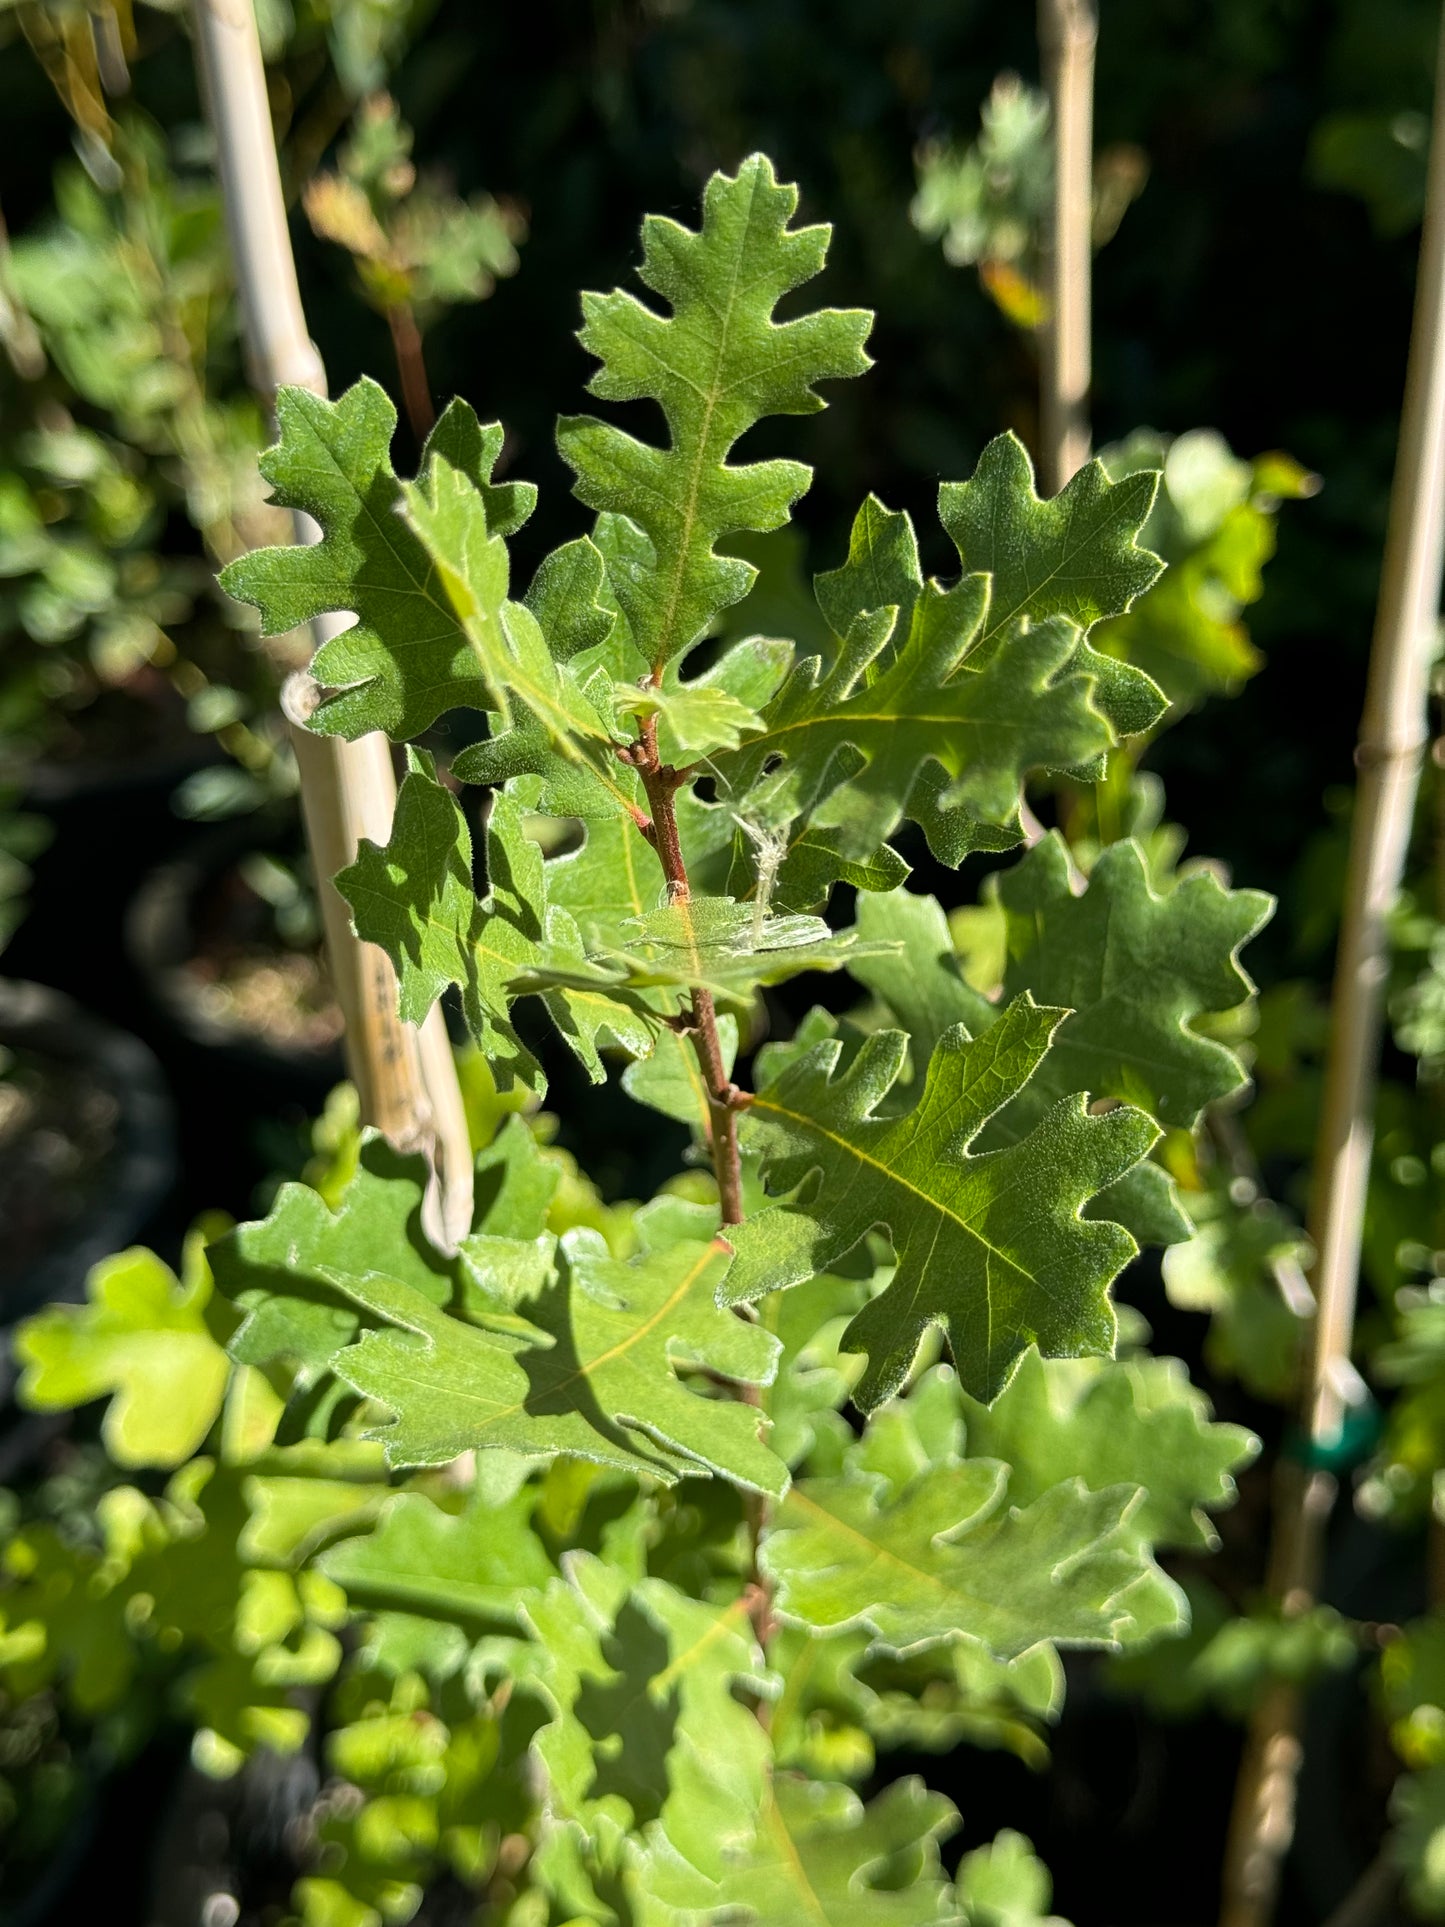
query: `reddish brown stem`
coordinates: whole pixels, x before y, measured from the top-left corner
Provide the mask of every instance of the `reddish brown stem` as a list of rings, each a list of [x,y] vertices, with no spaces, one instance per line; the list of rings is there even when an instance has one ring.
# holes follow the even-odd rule
[[[409,302],[388,307],[387,314],[407,418],[418,447],[425,443],[436,420],[426,369],[422,336]]]
[[[735,1226],[743,1221],[741,1170],[736,1113],[741,1096],[730,1079],[722,1051],[712,992],[696,986],[691,994],[692,1020],[688,1027],[708,1093],[712,1155],[719,1192],[722,1224]],[[691,895],[677,822],[674,797],[685,777],[672,767],[659,763],[655,717],[645,719],[632,759],[647,795],[651,816],[646,834],[659,856],[672,904],[688,903]]]

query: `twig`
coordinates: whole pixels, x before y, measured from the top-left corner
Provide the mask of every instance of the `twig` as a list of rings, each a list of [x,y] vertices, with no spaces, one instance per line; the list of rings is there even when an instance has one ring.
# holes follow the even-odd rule
[[[1308,1228],[1317,1255],[1312,1280],[1318,1308],[1302,1414],[1303,1431],[1314,1456],[1338,1442],[1349,1397],[1350,1357],[1363,1218],[1372,1148],[1374,1096],[1388,953],[1387,920],[1402,876],[1425,737],[1427,685],[1445,549],[1445,24],[1442,19],[1424,227],[1401,426],[1357,760],[1359,772],[1331,1011],[1331,1027]],[[1264,1927],[1273,1910],[1281,1865],[1293,1834],[1293,1789],[1299,1761],[1299,1695],[1279,1688],[1260,1703],[1251,1726],[1238,1785],[1224,1872],[1223,1927]],[[1328,1473],[1285,1465],[1278,1495],[1271,1590],[1286,1614],[1307,1610],[1315,1596],[1333,1485]]]
[[[388,306],[386,313],[408,422],[418,446],[423,446],[435,423],[435,410],[426,369],[422,335],[410,303],[402,302]]]
[[[1088,408],[1091,373],[1092,142],[1094,60],[1098,26],[1093,0],[1039,0],[1038,29],[1044,84],[1050,101],[1054,150],[1054,194],[1050,231],[1044,251],[1044,288],[1049,312],[1041,333],[1040,382],[1040,464],[1047,492],[1058,493],[1089,458],[1090,436]]]
[[[419,1033],[400,1022],[393,969],[382,952],[356,939],[330,877],[353,858],[362,834],[384,842],[390,833],[396,787],[388,746],[379,735],[353,743],[313,736],[303,727],[315,693],[305,678],[288,686],[287,713],[293,725],[307,832],[321,893],[329,966],[346,1021],[348,1057],[366,1118],[400,1145],[426,1149],[437,1173],[436,1227],[449,1242],[466,1233],[472,1210],[472,1164],[463,1106],[441,1012],[434,1009]],[[259,40],[251,0],[194,0],[196,38],[203,93],[217,143],[219,171],[236,268],[251,381],[268,403],[287,382],[325,392],[324,370],[306,329],[286,220]],[[296,517],[296,539],[314,542],[319,533],[305,517]],[[318,644],[336,624],[313,624]]]
[[[691,994],[692,1020],[689,1029],[708,1093],[712,1158],[719,1191],[722,1224],[735,1226],[743,1221],[740,1154],[736,1113],[744,1098],[731,1081],[722,1052],[714,1000],[710,991],[697,985]],[[642,723],[639,740],[630,758],[647,794],[651,818],[646,835],[659,856],[672,905],[686,905],[691,893],[678,830],[674,798],[683,778],[675,769],[660,763],[657,746],[657,721],[654,715]]]

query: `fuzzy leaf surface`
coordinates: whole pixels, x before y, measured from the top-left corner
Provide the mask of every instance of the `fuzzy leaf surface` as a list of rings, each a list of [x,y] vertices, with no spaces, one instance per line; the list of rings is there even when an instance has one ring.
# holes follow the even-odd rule
[[[913,1777],[897,1780],[866,1807],[850,1788],[778,1774],[750,1857],[727,1875],[727,1898],[751,1927],[923,1927],[963,1927],[964,1917],[940,1865],[938,1843],[959,1825],[952,1803]]]
[[[776,1340],[719,1309],[714,1298],[730,1254],[722,1241],[683,1240],[626,1262],[613,1259],[596,1233],[574,1230],[562,1239],[560,1267],[544,1282],[521,1292],[507,1275],[489,1279],[480,1262],[474,1264],[469,1305],[476,1323],[449,1316],[421,1295],[379,1275],[333,1279],[346,1298],[383,1323],[334,1357],[331,1369],[357,1392],[386,1406],[395,1417],[374,1430],[394,1465],[444,1464],[473,1447],[502,1447],[536,1457],[567,1454],[664,1479],[713,1472],[774,1495],[786,1486],[787,1470],[759,1438],[756,1409],[689,1389],[677,1368],[696,1365],[736,1384],[766,1384],[776,1368]]]
[[[1229,1505],[1236,1494],[1232,1474],[1254,1457],[1259,1444],[1244,1427],[1212,1422],[1207,1400],[1190,1382],[1179,1361],[1144,1356],[1121,1362],[1047,1361],[1030,1350],[992,1408],[963,1396],[969,1454],[1003,1461],[1010,1466],[1009,1497],[1014,1505],[1029,1504],[1066,1478],[1082,1477],[1096,1488],[1126,1484],[1141,1487],[1146,1495],[1131,1520],[1141,1537],[1153,1545],[1211,1548],[1217,1541],[1205,1509]]]
[[[579,980],[567,988],[549,988],[548,1011],[594,1081],[604,1078],[597,1042],[614,1038],[637,1055],[651,1048],[652,1030],[643,1016],[607,998],[602,978],[588,974],[580,934],[568,912],[547,902],[547,871],[541,851],[524,833],[519,801],[504,792],[493,797],[487,826],[488,892],[479,900],[472,888],[472,837],[459,803],[437,779],[428,756],[413,749],[385,849],[363,838],[356,862],[338,874],[335,884],[352,908],[357,933],[386,950],[398,973],[400,1015],[419,1024],[447,984],[459,986],[467,1022],[503,1092],[518,1083],[537,1093],[544,1087],[541,1068],[517,1035],[510,1016],[516,981],[551,955],[568,959]]]
[[[1056,497],[1042,502],[1036,494],[1032,464],[1021,442],[1010,432],[988,444],[970,481],[941,485],[938,512],[966,570],[988,572],[994,581],[989,613],[980,642],[981,650],[992,648],[1019,625],[1062,614],[1086,633],[1076,661],[1096,682],[1095,702],[1119,737],[1141,733],[1157,722],[1166,705],[1161,691],[1143,671],[1098,653],[1086,640],[1093,623],[1124,612],[1160,576],[1161,560],[1138,542],[1159,486],[1157,472],[1139,472],[1113,483],[1099,460],[1088,462]]]
[[[903,1117],[878,1115],[902,1071],[908,1041],[900,1031],[870,1037],[843,1075],[833,1077],[842,1045],[830,1039],[807,1051],[757,1094],[744,1119],[745,1136],[762,1152],[767,1183],[776,1194],[811,1181],[798,1200],[762,1211],[733,1233],[738,1255],[727,1283],[727,1300],[741,1303],[831,1268],[874,1227],[889,1229],[898,1261],[894,1279],[851,1321],[843,1343],[870,1356],[854,1398],[869,1410],[900,1385],[927,1326],[943,1327],[964,1387],[985,1401],[998,1394],[1021,1351],[1032,1341],[1048,1356],[1111,1351],[1115,1324],[1107,1288],[1137,1247],[1119,1226],[1083,1220],[1082,1206],[1146,1154],[1158,1132],[1150,1120],[1127,1107],[1092,1116],[1081,1093],[1054,1104],[1027,1138],[996,1152],[971,1149],[989,1119],[1019,1092],[1044,1059],[1062,1013],[1037,1007],[1024,995],[974,1042],[959,1025],[939,1039],[918,1104]]]
[[[1094,684],[1073,668],[1079,632],[1062,619],[1008,632],[990,652],[980,650],[990,595],[988,577],[974,573],[948,589],[921,582],[907,607],[857,614],[830,669],[813,657],[797,666],[764,714],[764,727],[736,752],[714,758],[719,777],[744,813],[791,820],[802,817],[854,863],[870,860],[906,816],[921,825],[937,858],[954,866],[972,849],[1008,847],[1019,840],[1018,807],[1024,778],[1032,769],[1075,766],[1105,751],[1116,739],[1093,700]],[[784,901],[799,900],[800,881],[785,866],[778,883]]]
[[[1118,1646],[1182,1621],[1178,1592],[1153,1563],[1130,1522],[1142,1496],[1133,1485],[1090,1491],[1080,1478],[1063,1481],[1020,1510],[1005,1503],[1008,1468],[990,1459],[940,1464],[892,1496],[882,1478],[853,1468],[839,1477],[801,1481],[791,1490],[764,1545],[763,1562],[775,1585],[778,1611],[820,1632],[862,1625],[895,1651],[959,1638],[977,1641],[999,1658],[1011,1658],[1047,1639],[1061,1644]]]
[[[264,635],[280,634],[328,613],[353,612],[356,624],[323,644],[312,665],[317,681],[337,691],[322,703],[310,727],[352,739],[381,728],[398,741],[416,736],[449,707],[489,707],[488,678],[418,534],[401,518],[402,488],[390,461],[396,411],[378,384],[364,377],[334,403],[291,386],[277,394],[278,443],[260,458],[276,502],[311,515],[324,531],[320,543],[256,550],[230,564],[221,577],[226,592],[260,609]],[[467,404],[457,401],[440,418],[423,452],[422,473],[439,457],[476,487],[498,548],[487,557],[488,575],[506,595],[506,552],[500,540],[526,521],[536,496],[529,483],[493,485],[489,479],[504,438],[499,423],[481,427]]]
[[[1237,1008],[1254,990],[1238,962],[1238,951],[1266,922],[1273,903],[1258,890],[1225,890],[1208,871],[1187,876],[1162,895],[1153,888],[1142,849],[1130,839],[1103,851],[1084,890],[1074,892],[1066,846],[1051,833],[991,885],[1004,914],[1007,952],[1002,994],[1005,1002],[1023,993],[1069,1010],[1038,1073],[982,1134],[981,1147],[1017,1142],[1061,1097],[1078,1089],[1138,1105],[1168,1126],[1192,1127],[1204,1109],[1241,1088],[1247,1077],[1235,1052],[1191,1028],[1196,1018]],[[898,893],[859,900],[857,930],[866,941],[886,931],[905,944],[905,960],[898,968],[864,959],[852,970],[909,1028],[913,1049],[921,1060],[950,1023],[963,1021],[975,1035],[994,1021],[997,1008],[965,982],[954,956],[946,919],[934,900]],[[1191,1234],[1163,1170],[1141,1163],[1095,1207],[1120,1221],[1140,1240],[1170,1243]]]
[[[766,415],[811,413],[822,407],[815,382],[860,374],[870,365],[863,349],[872,318],[861,311],[820,310],[778,324],[772,314],[780,298],[822,270],[829,236],[827,227],[789,228],[798,190],[777,182],[767,158],[754,154],[732,177],[716,173],[707,185],[700,233],[654,215],[644,222],[640,279],[672,309],[665,317],[622,291],[584,295],[582,343],[603,364],[590,382],[591,392],[609,401],[656,400],[666,418],[669,446],[659,449],[592,417],[573,417],[559,423],[558,447],[576,473],[575,491],[592,509],[627,516],[647,539],[610,568],[613,589],[645,664],[659,668],[698,640],[723,608],[742,599],[756,573],[747,562],[716,554],[714,543],[730,533],[779,529],[811,478],[805,466],[781,459],[731,467],[726,458],[740,435]]]

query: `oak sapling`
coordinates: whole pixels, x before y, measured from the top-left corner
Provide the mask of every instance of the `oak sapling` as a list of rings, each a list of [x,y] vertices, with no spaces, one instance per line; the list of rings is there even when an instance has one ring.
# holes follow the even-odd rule
[[[959,576],[925,581],[911,521],[869,497],[844,560],[815,582],[827,648],[801,661],[786,637],[709,641],[754,580],[730,539],[783,528],[811,476],[796,460],[730,460],[756,421],[821,409],[820,385],[865,374],[866,313],[776,306],[823,268],[829,230],[791,225],[798,197],[759,155],[707,184],[700,230],[649,217],[639,276],[667,312],[620,292],[583,297],[596,397],[658,404],[666,430],[655,445],[591,415],[563,418],[558,443],[594,520],[515,593],[507,545],[535,504],[529,483],[492,479],[503,434],[453,401],[406,482],[390,466],[395,411],[368,381],[332,402],[284,390],[265,471],[280,502],[316,518],[322,542],[247,555],[223,579],[276,632],[327,612],[356,618],[318,654],[318,731],[409,745],[393,832],[338,876],[361,937],[387,950],[409,1024],[451,991],[488,1069],[472,1230],[447,1252],[421,1230],[426,1166],[370,1134],[332,1196],[287,1184],[267,1217],[211,1244],[208,1281],[188,1285],[185,1343],[212,1334],[215,1450],[191,1510],[148,1500],[155,1535],[237,1516],[235,1609],[210,1614],[206,1662],[229,1686],[194,1691],[217,1765],[305,1735],[257,1710],[305,1644],[315,1714],[364,1817],[401,1793],[366,1748],[385,1722],[432,1721],[431,1845],[380,1850],[358,1816],[296,1896],[306,1922],[409,1880],[399,1920],[443,1865],[525,1921],[933,1924],[970,1918],[971,1896],[1006,1878],[1029,1919],[1047,1909],[1047,1880],[1013,1834],[944,1875],[937,1842],[958,1823],[946,1799],[905,1777],[861,1808],[878,1747],[941,1747],[989,1722],[1022,1747],[1058,1709],[1058,1646],[1138,1647],[1183,1629],[1185,1602],[1155,1553],[1203,1543],[1255,1441],[1212,1418],[1182,1370],[1142,1355],[1116,1360],[1111,1286],[1142,1243],[1183,1235],[1169,1171],[1152,1154],[1245,1081],[1214,1020],[1251,996],[1237,957],[1270,905],[1203,872],[1179,879],[1125,840],[1083,875],[1057,832],[1001,873],[988,898],[1008,955],[997,987],[970,982],[939,904],[907,886],[906,825],[944,866],[1023,843],[1026,781],[1100,771],[1166,704],[1148,675],[1090,640],[1154,583],[1162,565],[1138,540],[1157,478],[1086,465],[1058,498],[1041,502],[1023,446],[1005,435],[938,498]],[[513,1006],[536,997],[588,1075],[693,1128],[701,1164],[639,1207],[606,1207],[526,1116],[547,1081]],[[153,1299],[110,1295],[32,1323],[21,1343],[34,1402],[133,1388],[171,1344]],[[791,1039],[751,1050],[760,990],[812,971],[849,972],[860,988],[853,1019],[812,1011]],[[450,710],[483,711],[489,732],[441,777],[420,737]],[[148,1463],[179,1465],[206,1427],[192,1400],[173,1439],[144,1430]],[[570,839],[534,836],[539,816],[581,824]],[[251,1607],[272,1585],[288,1606],[263,1624]]]

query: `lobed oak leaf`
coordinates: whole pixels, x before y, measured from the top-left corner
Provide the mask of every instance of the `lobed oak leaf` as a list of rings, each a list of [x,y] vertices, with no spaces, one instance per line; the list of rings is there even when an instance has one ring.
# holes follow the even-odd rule
[[[602,364],[589,387],[606,401],[656,400],[666,417],[670,445],[659,449],[591,416],[561,420],[557,445],[577,476],[575,491],[590,508],[627,517],[643,538],[609,562],[610,583],[646,667],[658,670],[702,636],[723,609],[744,597],[756,573],[748,562],[716,554],[716,541],[735,532],[779,529],[812,477],[806,466],[782,459],[731,467],[726,458],[739,437],[765,415],[810,413],[822,407],[814,383],[863,373],[870,364],[863,348],[872,318],[862,311],[821,310],[778,323],[772,314],[780,298],[822,270],[830,232],[827,227],[788,228],[799,198],[795,187],[779,184],[766,157],[754,154],[731,177],[718,173],[707,183],[700,233],[654,215],[644,221],[641,281],[672,308],[665,317],[624,292],[584,295],[582,343]]]
[[[398,741],[416,736],[448,708],[489,706],[489,684],[455,606],[441,589],[424,543],[399,514],[403,491],[389,457],[397,413],[379,385],[365,377],[333,403],[300,388],[282,387],[276,399],[279,442],[261,457],[261,473],[272,484],[274,501],[311,516],[323,530],[320,543],[258,549],[232,562],[220,577],[226,592],[260,609],[264,635],[281,634],[329,613],[352,613],[357,622],[323,644],[312,665],[318,681],[336,692],[323,701],[310,727],[352,739],[381,728]],[[504,437],[500,424],[481,426],[467,404],[455,400],[439,419],[422,453],[422,476],[436,464],[464,477],[475,491],[496,547],[486,553],[486,570],[492,592],[506,595],[506,552],[501,540],[528,519],[536,493],[529,483],[493,484],[490,479]]]
[[[896,1780],[867,1806],[847,1787],[781,1773],[775,1776],[751,1852],[729,1870],[725,1891],[741,1927],[794,1927],[803,1920],[820,1927],[965,1927],[966,1917],[940,1865],[939,1843],[960,1824],[953,1804],[912,1776]]]
[[[199,1449],[220,1413],[230,1375],[230,1361],[205,1316],[214,1288],[203,1235],[193,1232],[188,1242],[180,1281],[155,1254],[138,1246],[100,1261],[87,1275],[85,1305],[51,1305],[19,1326],[13,1342],[21,1373],[18,1396],[35,1411],[63,1410],[110,1395],[101,1431],[110,1458],[121,1467],[177,1467]]]
[[[854,1398],[869,1410],[903,1382],[925,1329],[942,1326],[964,1386],[981,1400],[994,1398],[1029,1342],[1050,1356],[1111,1351],[1115,1324],[1107,1287],[1138,1247],[1120,1226],[1083,1219],[1082,1207],[1144,1156],[1159,1133],[1147,1116],[1125,1107],[1094,1116],[1080,1093],[1056,1102],[1021,1141],[987,1153],[973,1148],[985,1127],[1043,1064],[1064,1012],[1036,1006],[1025,992],[976,1040],[958,1024],[938,1040],[917,1105],[901,1117],[880,1114],[903,1068],[908,1040],[897,1030],[872,1035],[836,1079],[842,1040],[828,1039],[807,1050],[755,1095],[744,1120],[744,1136],[762,1154],[765,1179],[774,1194],[804,1187],[788,1202],[763,1210],[732,1234],[738,1254],[724,1290],[728,1303],[746,1302],[830,1268],[874,1228],[889,1229],[898,1266],[887,1288],[855,1315],[842,1342],[870,1356]]]

